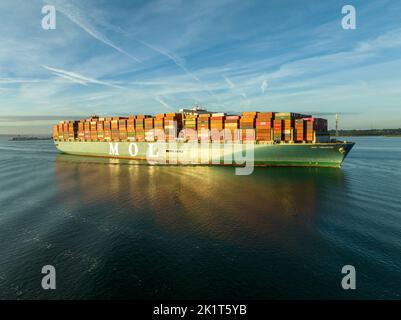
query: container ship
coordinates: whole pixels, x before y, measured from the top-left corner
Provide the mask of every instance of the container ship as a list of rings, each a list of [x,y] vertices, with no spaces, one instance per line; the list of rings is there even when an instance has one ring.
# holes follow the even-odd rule
[[[183,109],[173,113],[150,115],[133,115],[126,117],[103,117],[93,116],[86,119],[71,121],[62,121],[53,127],[53,137],[55,145],[62,153],[77,155],[128,159],[135,160],[146,160],[152,164],[231,165],[244,165],[244,155],[251,155],[252,166],[289,166],[340,167],[355,143],[332,139],[329,134],[327,120],[293,112],[258,112],[254,111],[244,112],[240,115],[232,115],[220,112],[210,112],[201,108],[195,107],[191,109]]]

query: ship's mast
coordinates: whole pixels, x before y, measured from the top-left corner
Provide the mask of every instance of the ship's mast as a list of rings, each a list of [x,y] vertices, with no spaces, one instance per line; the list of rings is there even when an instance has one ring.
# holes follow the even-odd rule
[[[338,130],[339,118],[338,113],[336,113],[336,138],[338,138]]]

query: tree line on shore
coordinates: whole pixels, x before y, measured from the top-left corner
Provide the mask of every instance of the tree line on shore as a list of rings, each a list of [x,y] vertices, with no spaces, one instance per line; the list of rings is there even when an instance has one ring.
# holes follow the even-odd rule
[[[401,128],[397,129],[363,129],[355,130],[357,129],[342,130],[338,130],[339,137],[340,136],[401,136]],[[336,130],[330,130],[330,134],[334,136],[336,132],[334,131]]]

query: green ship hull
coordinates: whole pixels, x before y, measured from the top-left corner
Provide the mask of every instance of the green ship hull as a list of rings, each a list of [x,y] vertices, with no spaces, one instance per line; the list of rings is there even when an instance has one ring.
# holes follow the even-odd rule
[[[335,167],[339,168],[355,143],[349,142],[309,143],[254,144],[230,143],[219,143],[177,142],[172,143],[142,142],[69,141],[55,141],[55,146],[63,153],[75,155],[141,160],[147,160],[149,164],[204,165],[222,165],[241,166],[250,164],[256,166],[303,166],[326,167]]]

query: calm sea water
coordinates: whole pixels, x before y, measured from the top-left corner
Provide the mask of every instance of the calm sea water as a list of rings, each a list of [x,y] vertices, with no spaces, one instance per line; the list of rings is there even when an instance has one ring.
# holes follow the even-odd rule
[[[341,169],[303,168],[256,168],[252,176],[235,176],[233,168],[207,167],[168,167],[59,155],[50,141],[12,142],[0,136],[0,299],[15,299],[171,298],[192,299],[242,298],[247,299],[310,299],[314,298],[357,299],[401,299],[401,138],[369,137],[347,139],[358,142]],[[41,287],[41,267],[50,264],[57,270],[57,290],[45,292]],[[356,267],[357,290],[347,292],[341,288],[341,267],[348,264]]]

